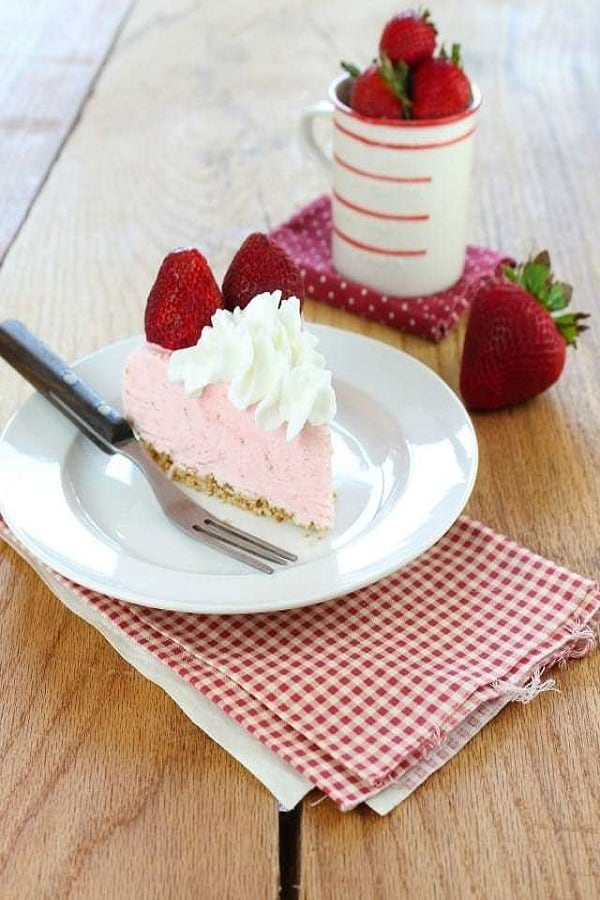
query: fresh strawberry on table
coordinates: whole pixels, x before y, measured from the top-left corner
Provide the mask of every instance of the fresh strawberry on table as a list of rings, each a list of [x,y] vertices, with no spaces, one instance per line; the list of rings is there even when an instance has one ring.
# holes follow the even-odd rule
[[[173,350],[195,345],[199,339],[203,327],[210,324],[211,317],[217,309],[223,306],[222,296],[211,270],[204,256],[195,247],[170,252],[163,261],[148,297],[145,313],[145,333],[148,341]]]
[[[461,112],[468,108],[472,100],[471,83],[462,68],[459,44],[453,44],[450,58],[442,48],[439,56],[424,60],[411,73],[411,111],[413,119],[434,119],[450,116]]]
[[[580,323],[587,315],[567,311],[573,289],[565,283],[553,280],[548,253],[543,252],[534,259],[515,267],[503,267],[503,277],[494,277],[483,280],[473,300],[464,343],[460,375],[460,390],[467,407],[472,410],[491,410],[514,405],[537,395],[557,381],[565,365],[567,345],[575,346],[577,336],[588,327]]]
[[[379,47],[380,54],[385,56],[394,64],[402,61],[410,67],[432,56],[435,48],[437,33],[436,28],[430,20],[430,15],[428,9],[422,13],[411,10],[407,10],[395,16],[385,25],[381,35]]]
[[[246,238],[233,258],[225,275],[222,286],[225,307],[231,311],[236,307],[244,308],[257,294],[278,290],[282,291],[282,300],[292,296],[298,297],[302,304],[304,288],[303,278],[298,266],[284,249],[264,233],[254,232]]]

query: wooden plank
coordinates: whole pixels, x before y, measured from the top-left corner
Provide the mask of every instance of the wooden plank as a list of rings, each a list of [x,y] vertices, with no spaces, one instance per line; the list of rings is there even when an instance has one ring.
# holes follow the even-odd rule
[[[82,4],[76,0],[61,0],[50,4],[41,0],[30,0],[26,3],[15,0],[3,0],[0,9],[0,261],[17,232],[74,122],[132,0],[96,0]]]
[[[2,593],[2,630],[0,766],[0,894],[4,898],[43,897],[237,897],[241,896],[276,897],[277,888],[277,805],[263,787],[189,721],[167,695],[127,665],[94,629],[69,612],[10,550],[0,550],[0,582]]]
[[[529,706],[515,705],[507,709],[442,770],[385,820],[366,810],[342,815],[328,802],[304,804],[301,852],[301,897],[328,900],[358,895],[363,900],[405,897],[438,898],[593,897],[600,893],[599,833],[600,773],[596,762],[600,748],[598,681],[600,677],[600,653],[557,673],[561,693],[542,696]],[[473,204],[474,238],[523,259],[533,250],[549,247],[558,273],[575,285],[575,305],[600,317],[597,247],[600,229],[593,201],[600,193],[599,143],[590,126],[590,107],[598,81],[598,21],[583,3],[572,4],[568,12],[557,2],[516,5],[503,3],[469,6],[448,2],[436,17],[441,34],[462,41],[465,59],[483,88],[484,103],[478,141],[477,188]],[[546,394],[516,409],[473,417],[480,445],[480,470],[468,513],[542,553],[594,578],[599,575],[600,435],[597,400],[600,384],[598,328],[593,326],[570,356],[560,383]],[[375,325],[361,326],[354,317],[331,313],[327,321],[362,331],[401,347],[436,369],[456,391],[464,326],[435,347]],[[560,72],[546,65],[547,58],[561,59]],[[311,308],[322,322],[322,309]]]

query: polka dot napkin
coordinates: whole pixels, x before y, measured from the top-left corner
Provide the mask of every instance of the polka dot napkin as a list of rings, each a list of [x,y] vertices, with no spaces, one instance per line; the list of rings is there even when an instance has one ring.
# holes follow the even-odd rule
[[[334,269],[331,256],[331,204],[328,194],[317,198],[295,214],[286,222],[272,230],[270,234],[295,260],[303,272],[307,296],[384,324],[436,341],[441,340],[456,323],[469,306],[475,283],[482,277],[491,274],[505,257],[494,250],[468,245],[464,275],[452,288],[427,297],[403,298],[384,295],[342,277]]]

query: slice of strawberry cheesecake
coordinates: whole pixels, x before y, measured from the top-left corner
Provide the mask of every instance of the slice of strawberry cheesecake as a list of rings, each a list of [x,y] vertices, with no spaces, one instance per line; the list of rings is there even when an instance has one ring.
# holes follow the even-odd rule
[[[146,311],[146,341],[127,358],[123,378],[123,402],[125,413],[152,456],[173,478],[253,512],[318,530],[331,528],[334,515],[330,421],[335,414],[335,396],[323,356],[315,350],[316,338],[303,328],[298,297],[283,298],[280,290],[256,295],[244,308],[223,309],[219,290],[211,284],[195,256],[193,266],[203,278],[172,277],[178,269],[189,270],[184,254],[202,254],[187,250],[167,256],[151,292]],[[186,336],[183,347],[171,326],[176,322],[175,331]],[[200,337],[190,346],[190,339],[200,327]],[[204,324],[211,308],[210,324]]]

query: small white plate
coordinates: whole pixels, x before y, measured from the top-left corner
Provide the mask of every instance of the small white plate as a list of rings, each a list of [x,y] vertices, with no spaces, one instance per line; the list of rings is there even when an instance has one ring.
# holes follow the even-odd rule
[[[339,411],[332,426],[337,520],[331,534],[319,538],[289,524],[278,524],[202,496],[203,504],[232,523],[298,553],[299,562],[272,575],[260,574],[190,539],[165,518],[141,473],[125,457],[105,455],[37,393],[28,399],[9,422],[0,441],[0,509],[15,536],[40,560],[77,583],[115,597],[148,606],[199,613],[248,613],[298,607],[330,599],[376,581],[421,555],[449,529],[464,507],[475,480],[478,452],[473,426],[459,399],[434,372],[413,358],[381,342],[325,326],[311,325],[334,376]],[[109,345],[74,366],[102,395],[120,409],[120,388],[124,360],[140,338]]]

